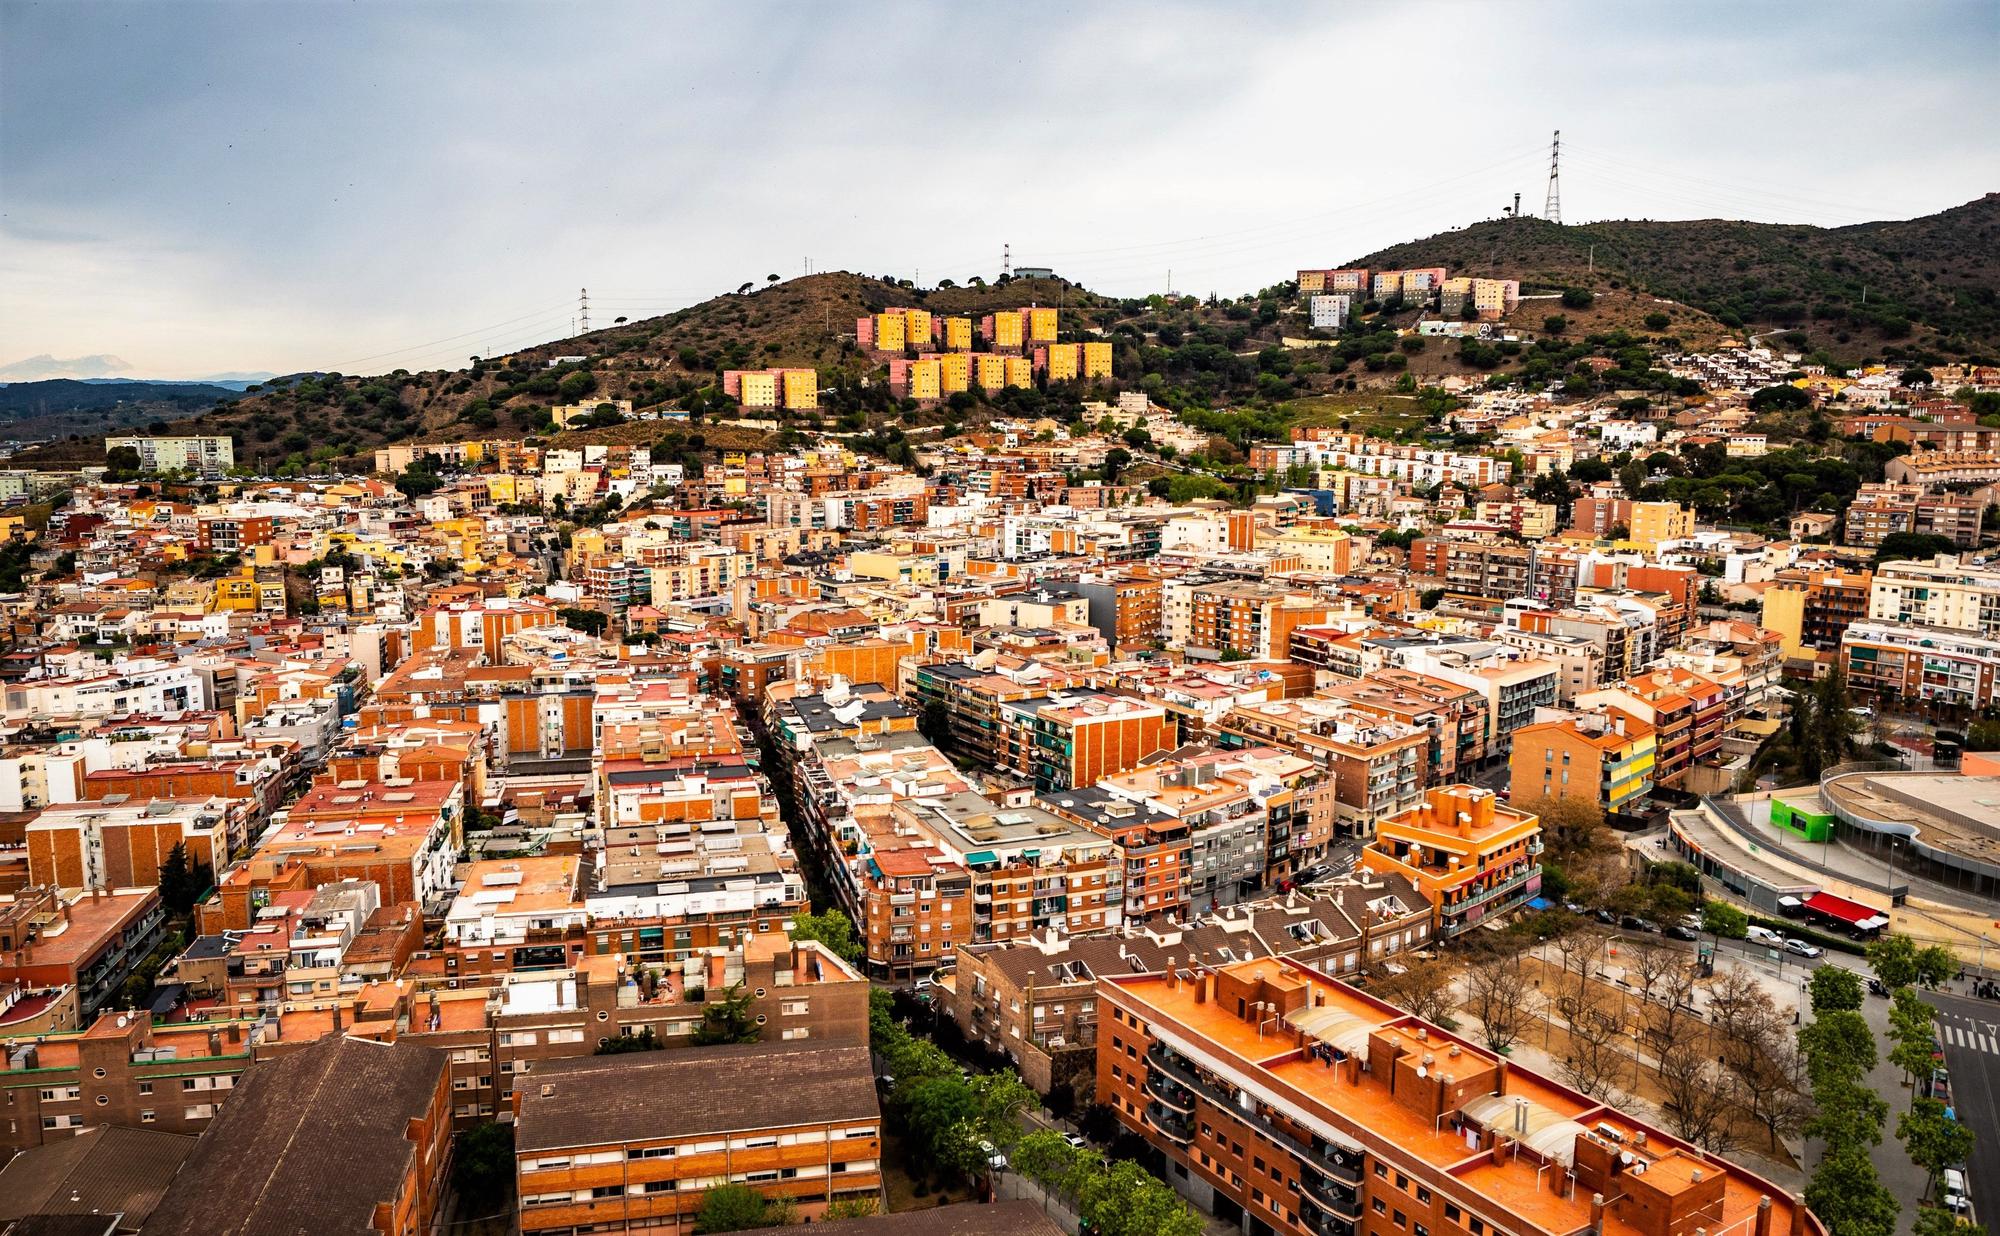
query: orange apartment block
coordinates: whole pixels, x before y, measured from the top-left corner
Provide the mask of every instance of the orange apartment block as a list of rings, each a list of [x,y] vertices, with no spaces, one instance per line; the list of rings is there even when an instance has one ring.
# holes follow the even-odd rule
[[[1229,1224],[1284,1236],[1572,1236],[1581,1232],[1627,1236],[1825,1236],[1826,1229],[1801,1201],[1736,1164],[1383,1002],[1313,966],[1286,957],[1139,975],[1104,972],[1097,977],[1097,1094],[1123,1125],[1169,1159],[1176,1188]]]
[[[333,782],[329,779],[315,786],[293,805],[288,818],[261,846],[256,857],[296,862],[305,869],[304,888],[349,879],[373,881],[380,887],[384,904],[434,899],[449,886],[452,864],[463,843],[463,787],[457,782]]]
[[[214,872],[227,863],[232,850],[232,833],[241,834],[240,808],[225,798],[196,798],[127,803],[93,802],[56,805],[45,809],[25,827],[29,883],[69,888],[108,889],[157,886],[160,872],[177,844],[184,847],[190,862]]]
[[[497,659],[502,639],[514,632],[552,624],[557,620],[555,608],[540,600],[498,597],[478,602],[459,602],[443,607],[425,610],[418,615],[412,651],[419,653],[434,648],[483,650]]]
[[[1455,936],[1521,906],[1539,894],[1541,841],[1538,817],[1501,804],[1494,792],[1462,784],[1429,789],[1425,803],[1379,821],[1374,838],[1360,852],[1359,864],[1363,870],[1403,875],[1419,888],[1433,904],[1435,933],[1441,937]]]
[[[1126,696],[1091,694],[1037,697],[1003,705],[999,714],[1004,731],[1003,754],[1007,766],[1045,790],[1092,785],[1105,777],[1137,767],[1142,759],[1177,745],[1174,716],[1161,704]]]

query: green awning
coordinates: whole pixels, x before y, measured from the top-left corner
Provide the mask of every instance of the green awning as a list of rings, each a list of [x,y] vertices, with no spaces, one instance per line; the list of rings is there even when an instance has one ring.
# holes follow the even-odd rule
[[[997,856],[992,851],[980,851],[966,854],[964,861],[969,865],[993,864],[998,862]]]

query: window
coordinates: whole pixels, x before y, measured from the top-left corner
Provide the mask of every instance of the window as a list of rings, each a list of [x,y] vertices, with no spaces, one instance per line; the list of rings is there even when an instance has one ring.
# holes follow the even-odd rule
[[[1428,1204],[1432,1201],[1432,1195],[1431,1190],[1426,1186],[1419,1184],[1416,1189],[1416,1197],[1419,1203]]]
[[[1382,1200],[1374,1198],[1371,1202],[1371,1208],[1376,1215],[1382,1215],[1386,1213],[1386,1207]]]
[[[1399,1228],[1405,1228],[1407,1225],[1407,1219],[1404,1213],[1398,1210],[1392,1213],[1392,1220],[1395,1226]]]
[[[147,1124],[156,1122],[156,1112],[152,1110],[142,1110],[140,1114],[140,1123]]]
[[[154,1092],[153,1083],[150,1081],[143,1081],[138,1084],[138,1094],[142,1096],[151,1096]]]

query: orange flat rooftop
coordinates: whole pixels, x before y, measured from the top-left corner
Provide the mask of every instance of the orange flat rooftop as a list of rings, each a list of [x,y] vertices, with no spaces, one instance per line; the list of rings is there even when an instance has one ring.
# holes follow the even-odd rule
[[[1773,1186],[1732,1163],[1696,1152],[1665,1132],[1499,1057],[1294,960],[1266,958],[1229,965],[1212,974],[1113,976],[1099,980],[1117,999],[1143,1007],[1142,1019],[1162,1033],[1212,1055],[1235,1057],[1228,1065],[1262,1077],[1298,1110],[1375,1137],[1460,1180],[1497,1207],[1545,1232],[1572,1233],[1591,1223],[1591,1191],[1568,1185],[1565,1157],[1606,1125],[1619,1135],[1613,1146],[1643,1146],[1648,1185],[1673,1195],[1695,1184],[1694,1172],[1722,1173],[1724,1220],[1707,1226],[1711,1232],[1748,1233],[1761,1196],[1772,1199],[1772,1236],[1790,1233],[1796,1204]],[[1391,1091],[1391,1073],[1408,1081],[1416,1061],[1427,1061],[1433,1078],[1475,1085],[1440,1117],[1431,1118]],[[1499,1162],[1480,1130],[1512,1135],[1472,1110],[1496,1094],[1527,1100],[1536,1122],[1532,1133]],[[1640,1236],[1639,1230],[1609,1211],[1604,1218],[1606,1236]],[[1404,1052],[1384,1071],[1371,1047],[1385,1043]],[[1334,1052],[1377,1062],[1366,1069],[1332,1059]],[[1295,1028],[1277,1008],[1292,1009],[1305,1023]],[[1543,1154],[1553,1154],[1554,1172],[1543,1168]],[[1478,1086],[1481,1074],[1491,1074],[1491,1085]],[[1255,995],[1274,1007],[1260,1010]],[[1239,1015],[1237,998],[1250,1001]]]

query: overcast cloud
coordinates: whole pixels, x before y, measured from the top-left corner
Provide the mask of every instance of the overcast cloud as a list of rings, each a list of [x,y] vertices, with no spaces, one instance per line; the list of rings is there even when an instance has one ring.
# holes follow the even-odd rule
[[[2000,7],[1988,0],[1927,4],[1035,4],[782,4],[0,3],[0,365],[32,354],[117,354],[142,376],[183,377],[232,370],[427,368],[568,334],[578,287],[590,287],[595,324],[667,310],[804,264],[935,280],[997,273],[1001,249],[1110,293],[1209,292],[1234,293],[1494,214],[1515,192],[1540,211],[1551,129],[1562,128],[1564,219],[1733,217],[1836,225],[1929,213],[1999,189]]]

